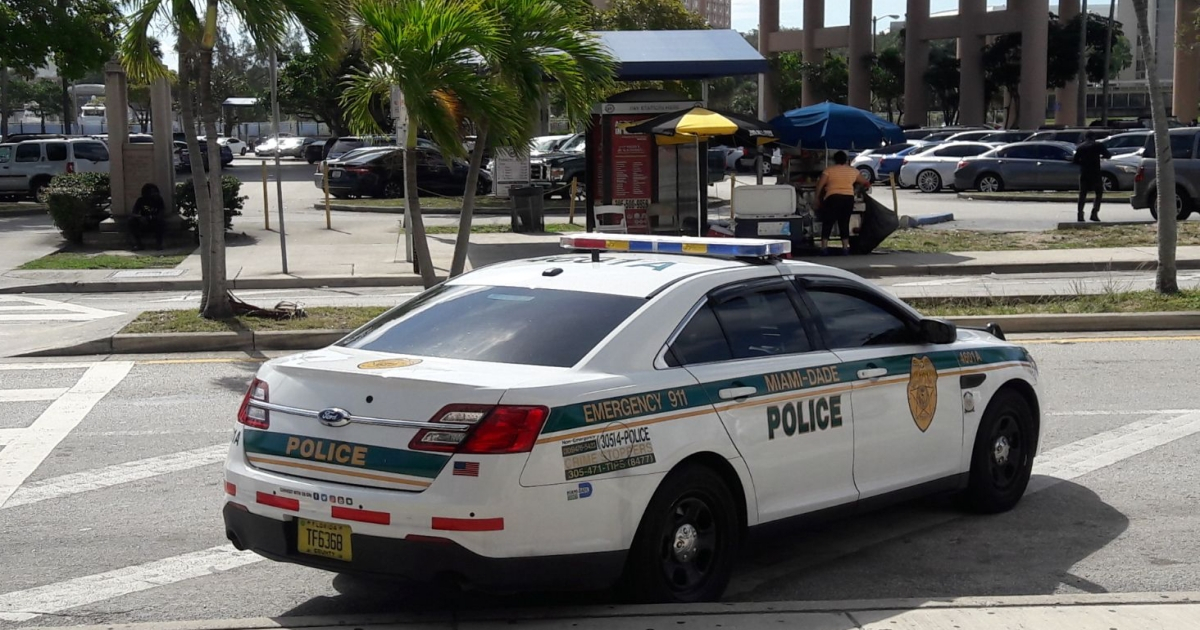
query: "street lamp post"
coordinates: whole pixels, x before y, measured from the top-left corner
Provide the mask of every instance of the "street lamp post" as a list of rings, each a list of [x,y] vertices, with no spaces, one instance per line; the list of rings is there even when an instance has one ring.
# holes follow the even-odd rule
[[[899,19],[900,16],[895,14],[888,14],[890,15],[878,16],[872,16],[872,44],[871,48],[872,52],[875,52],[877,35],[877,24],[880,19]]]

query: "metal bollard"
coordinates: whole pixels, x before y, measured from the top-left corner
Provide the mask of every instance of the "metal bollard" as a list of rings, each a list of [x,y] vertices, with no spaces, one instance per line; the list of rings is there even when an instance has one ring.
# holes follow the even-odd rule
[[[323,181],[323,185],[325,200],[325,205],[326,225],[327,229],[332,229],[331,220],[330,198],[329,185],[329,170],[327,161],[322,161]]]
[[[262,180],[263,188],[264,210],[264,228],[269,231],[270,230],[269,213],[268,184],[268,179],[267,164],[265,160],[260,161],[262,168]]]

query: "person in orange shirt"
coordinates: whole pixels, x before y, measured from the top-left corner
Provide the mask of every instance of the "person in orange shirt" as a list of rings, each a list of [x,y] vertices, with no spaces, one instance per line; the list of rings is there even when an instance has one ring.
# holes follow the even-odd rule
[[[870,182],[856,169],[847,164],[848,158],[845,152],[839,151],[833,155],[834,165],[825,169],[818,181],[815,194],[817,211],[822,223],[821,236],[821,255],[829,255],[828,243],[834,224],[837,225],[844,255],[850,255],[850,220],[854,205],[855,184],[870,188]]]

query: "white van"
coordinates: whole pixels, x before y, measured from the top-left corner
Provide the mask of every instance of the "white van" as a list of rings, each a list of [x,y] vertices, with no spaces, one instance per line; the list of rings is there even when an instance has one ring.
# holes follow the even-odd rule
[[[36,198],[39,192],[46,187],[54,176],[67,173],[84,172],[109,172],[109,152],[105,142],[92,138],[63,138],[59,139],[30,140],[12,144],[0,144],[0,195],[28,195]]]

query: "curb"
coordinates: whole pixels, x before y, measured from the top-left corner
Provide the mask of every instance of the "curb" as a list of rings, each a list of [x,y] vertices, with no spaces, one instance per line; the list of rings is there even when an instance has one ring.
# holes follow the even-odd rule
[[[387,206],[330,204],[330,210],[334,211],[387,214],[404,215],[404,207]],[[440,215],[457,216],[461,215],[461,208],[454,209],[444,208],[422,208],[422,216],[433,216]],[[509,216],[513,210],[506,208],[502,209],[492,208],[476,208],[472,215],[481,216]],[[555,205],[544,208],[544,215],[567,215],[570,207]],[[323,203],[314,204],[314,209],[323,211],[325,207]],[[579,203],[576,207],[576,214],[580,214],[583,210],[583,204]]]
[[[900,217],[899,221],[902,226],[910,229],[922,226],[955,221],[953,213],[942,213],[936,214],[913,216],[904,215]]]
[[[864,268],[840,267],[845,270],[867,279],[901,276],[954,276],[1065,273],[1124,271],[1152,271],[1157,269],[1157,262],[1153,260],[1143,261],[1117,261],[1095,262],[1077,261],[1053,263],[1026,263],[992,264],[973,263],[957,264],[935,264],[916,266],[900,266],[874,265]],[[1200,269],[1200,259],[1184,259],[1177,261],[1177,268],[1191,270]],[[800,259],[809,262],[837,266],[835,262],[831,262],[827,259]]]
[[[118,334],[72,346],[39,351],[23,355],[28,357],[73,356],[104,354],[159,354],[234,351],[299,351],[319,349],[331,345],[352,331],[315,329],[296,331],[253,331],[206,333],[176,333]],[[954,316],[943,318],[963,328],[982,328],[991,323],[999,324],[1005,333],[1047,333],[1191,330],[1200,329],[1200,311],[1175,312],[1012,315]]]
[[[289,289],[305,288],[404,287],[423,287],[421,276],[414,275],[360,276],[345,277],[335,276],[229,279],[228,284],[231,290]],[[196,291],[202,289],[202,282],[198,280],[153,280],[143,281],[58,282],[0,287],[0,294],[45,293],[113,293],[179,291]],[[444,280],[444,277],[438,277],[438,281]]]
[[[1154,225],[1158,222],[1155,220],[1146,220],[1144,221],[1112,221],[1090,222],[1066,222],[1058,223],[1056,229],[1063,230],[1097,229],[1108,226],[1131,226]]]
[[[1062,203],[1076,203],[1078,199],[1045,194],[1033,194],[1017,197],[1013,195],[1024,195],[1024,193],[1004,193],[958,192],[957,197],[961,199],[970,200],[1006,202]],[[1129,204],[1131,197],[1123,196],[1106,196],[1102,200],[1102,204]]]
[[[37,209],[31,208],[29,209],[20,209],[12,211],[8,211],[0,212],[0,219],[8,217],[42,216],[48,214],[48,208],[43,208]]]
[[[991,614],[1003,614],[1003,609],[1038,608],[1082,608],[1090,610],[1128,606],[1194,606],[1200,603],[1200,593],[1179,592],[1175,593],[1133,593],[949,598],[945,599],[918,598],[869,600],[627,605],[599,605],[582,607],[536,608],[443,612],[296,616],[292,617],[220,619],[120,624],[120,628],[131,630],[247,630],[290,628],[370,627],[449,628],[464,622],[489,627],[519,625],[519,621],[529,621],[544,627],[551,627],[547,622],[559,621],[564,628],[576,620],[593,620],[586,627],[642,627],[646,624],[630,626],[630,622],[660,621],[682,626],[687,618],[699,621],[709,616],[729,627],[738,627],[737,618],[753,623],[753,617],[760,617],[769,622],[755,627],[793,627],[783,625],[780,616],[825,613],[841,615],[857,613],[986,609]],[[114,624],[59,627],[77,630],[113,630]],[[844,627],[861,627],[856,623]]]

